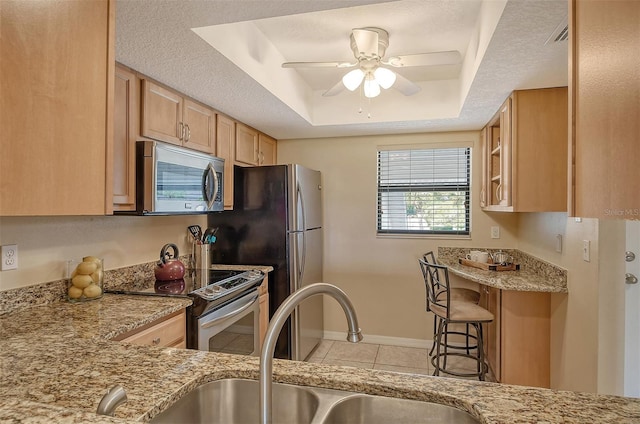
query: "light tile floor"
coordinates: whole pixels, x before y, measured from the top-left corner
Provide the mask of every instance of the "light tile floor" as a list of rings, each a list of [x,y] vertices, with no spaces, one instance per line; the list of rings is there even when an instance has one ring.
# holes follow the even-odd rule
[[[429,349],[362,343],[351,343],[344,341],[322,340],[316,349],[308,359],[309,362],[374,369],[417,374],[431,375],[434,370],[428,355]],[[459,372],[469,372],[475,370],[476,364],[473,360],[454,356],[448,358],[447,368]],[[487,376],[487,381],[492,381],[491,377]],[[453,376],[440,374],[447,377]]]

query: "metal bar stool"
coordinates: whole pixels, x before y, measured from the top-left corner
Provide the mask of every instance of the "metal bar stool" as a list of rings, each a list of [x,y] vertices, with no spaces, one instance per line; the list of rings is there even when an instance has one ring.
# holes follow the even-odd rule
[[[451,299],[455,301],[460,301],[478,304],[480,299],[480,292],[467,288],[451,287],[450,290]],[[465,349],[467,354],[469,354],[471,350],[477,348],[477,345],[470,345],[470,339],[476,339],[475,335],[470,334],[469,324],[467,324],[465,333],[457,331],[451,331],[444,335],[446,340],[448,334],[455,334],[465,336],[465,346],[462,347],[454,345],[450,345],[449,348],[456,349]],[[437,261],[432,250],[423,255],[423,260],[430,264],[437,264]],[[436,316],[433,322],[433,340],[435,341],[437,333],[437,327],[439,318]],[[427,288],[426,303],[426,311],[430,313],[430,304]],[[428,356],[432,356],[437,344],[433,343]],[[423,269],[423,277],[426,285],[427,282],[427,276],[425,275]]]
[[[435,369],[433,375],[438,376],[442,373],[462,377],[477,377],[483,382],[488,368],[484,358],[482,323],[490,323],[494,318],[492,313],[476,304],[469,302],[453,300],[449,280],[448,267],[429,263],[419,258],[420,265],[427,288],[427,295],[430,308],[438,320],[438,327],[435,339],[436,353],[432,357],[432,363]],[[476,354],[456,352],[448,352],[452,347],[447,341],[447,335],[452,333],[447,330],[449,324],[467,324],[475,330]],[[447,356],[458,356],[473,359],[477,365],[475,373],[465,373],[448,370],[446,363]]]

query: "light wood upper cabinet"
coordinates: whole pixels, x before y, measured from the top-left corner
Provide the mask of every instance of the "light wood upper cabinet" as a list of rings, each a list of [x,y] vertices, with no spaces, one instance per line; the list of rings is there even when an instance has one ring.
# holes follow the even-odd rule
[[[112,163],[114,60],[114,2],[103,0],[84,2],[54,0],[38,3],[36,8],[32,2],[3,0],[0,9],[0,93],[0,127],[3,133],[0,148],[0,216],[69,215],[104,215],[112,212]]]
[[[142,125],[141,136],[153,139],[187,147],[211,154],[215,154],[215,112],[211,109],[186,98],[180,94],[148,79],[142,79]]]
[[[115,72],[114,119],[113,160],[114,167],[113,178],[113,205],[114,211],[130,211],[135,210],[136,202],[135,192],[136,188],[135,149],[136,136],[138,132],[139,115],[138,100],[139,84],[135,73],[124,67],[118,65]]]
[[[259,165],[262,166],[272,165],[276,164],[277,143],[275,139],[264,134],[260,133],[259,135],[258,152],[258,157]]]
[[[258,151],[259,153],[258,145],[259,139],[257,131],[241,123],[236,123],[235,157],[235,161],[250,165],[258,165]]]
[[[276,155],[277,141],[273,138],[241,123],[236,123],[236,134],[235,157],[235,161],[242,165],[251,165],[255,166],[272,165],[276,164]]]
[[[234,191],[233,175],[235,140],[235,122],[229,118],[223,115],[217,115],[217,145],[216,156],[225,159],[224,172],[224,209],[233,209]]]
[[[567,153],[566,142],[568,131],[568,103],[566,87],[541,89],[514,91],[483,130],[481,139],[483,156],[483,181],[480,196],[480,202],[483,210],[492,211],[525,212],[566,211],[566,197]]]
[[[640,1],[579,1],[571,0],[570,5],[570,114],[574,125],[570,134],[570,166],[572,171],[569,176],[569,216],[600,218],[640,219],[640,151],[638,138],[640,134],[640,55],[637,48],[640,37]]]
[[[180,95],[149,80],[143,78],[142,83],[142,136],[161,141],[178,145],[182,145],[184,126],[182,122],[182,115],[183,101]]]
[[[213,110],[185,98],[184,105],[184,128],[185,134],[183,138],[183,146],[215,155],[216,149],[216,115]]]

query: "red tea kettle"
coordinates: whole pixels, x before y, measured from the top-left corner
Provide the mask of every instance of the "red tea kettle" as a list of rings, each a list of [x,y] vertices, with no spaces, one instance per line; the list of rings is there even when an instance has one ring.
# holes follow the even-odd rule
[[[160,260],[154,270],[156,280],[163,281],[167,281],[181,279],[184,277],[185,271],[185,265],[178,259],[179,253],[177,246],[170,243],[163,246],[160,253]],[[173,255],[169,254],[167,251],[168,247],[173,249]]]

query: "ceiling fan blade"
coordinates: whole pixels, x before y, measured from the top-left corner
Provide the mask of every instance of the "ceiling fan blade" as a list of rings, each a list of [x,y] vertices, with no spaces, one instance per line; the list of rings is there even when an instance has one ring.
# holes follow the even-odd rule
[[[367,29],[352,29],[352,36],[355,42],[359,55],[357,56],[363,55],[367,57],[371,57],[378,56],[378,41],[379,36],[377,32]]]
[[[355,62],[356,63],[349,62],[286,62],[281,65],[284,68],[347,68],[355,66],[359,63]]]
[[[392,87],[393,88],[399,91],[406,96],[410,96],[416,94],[422,89],[417,85],[404,77],[396,73],[396,78],[395,82]]]
[[[424,66],[447,65],[458,64],[461,60],[461,54],[455,50],[453,51],[447,51],[427,53],[408,55],[390,57],[387,61],[383,61],[384,64],[395,67]]]
[[[343,83],[341,79],[340,81],[331,88],[323,93],[322,95],[323,97],[327,97],[334,96],[342,92],[345,88],[344,84]]]

